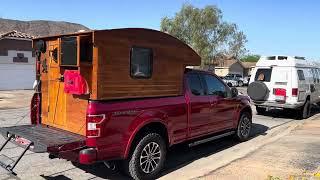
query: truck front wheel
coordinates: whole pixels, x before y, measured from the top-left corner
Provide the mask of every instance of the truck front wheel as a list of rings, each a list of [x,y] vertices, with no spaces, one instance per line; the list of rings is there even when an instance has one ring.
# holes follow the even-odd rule
[[[239,141],[245,141],[249,139],[252,126],[252,117],[249,112],[243,112],[240,117],[238,124],[237,130],[236,132],[236,136]]]
[[[163,139],[159,134],[155,133],[149,133],[140,139],[135,147],[134,147],[132,155],[128,158],[126,162],[127,168],[129,172],[128,173],[131,177],[137,180],[140,179],[155,179],[163,167],[166,158],[166,154],[167,150],[165,141]]]

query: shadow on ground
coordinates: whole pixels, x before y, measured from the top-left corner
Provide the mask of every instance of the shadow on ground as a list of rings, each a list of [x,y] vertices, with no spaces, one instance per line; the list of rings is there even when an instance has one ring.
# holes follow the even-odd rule
[[[185,144],[176,145],[171,148],[167,155],[167,160],[163,171],[161,177],[169,173],[185,166],[199,159],[212,155],[240,143],[231,136],[227,137],[190,148]],[[83,165],[73,164],[77,167],[97,177],[108,179],[122,180],[123,179],[130,179],[117,171],[113,171],[107,168],[102,164],[97,164],[89,166]],[[251,133],[251,139],[259,135],[263,135],[268,129],[268,127],[260,124],[253,123],[253,128],[252,126],[253,131]],[[70,178],[64,176],[59,173],[55,173],[55,174],[47,176],[42,176],[43,178],[48,180],[53,179],[66,180]]]
[[[267,111],[262,115],[274,118],[284,118],[297,119],[297,118],[299,111],[295,110],[286,110],[276,109],[272,109],[268,111]],[[316,105],[313,105],[311,109],[310,115],[313,116],[319,113],[320,113],[320,107]]]

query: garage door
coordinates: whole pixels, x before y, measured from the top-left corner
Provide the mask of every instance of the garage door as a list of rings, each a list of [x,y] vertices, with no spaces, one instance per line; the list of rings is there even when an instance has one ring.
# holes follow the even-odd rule
[[[32,89],[33,83],[35,79],[35,65],[31,64],[20,64],[14,63],[16,64],[0,64],[0,90],[9,90],[28,89]]]

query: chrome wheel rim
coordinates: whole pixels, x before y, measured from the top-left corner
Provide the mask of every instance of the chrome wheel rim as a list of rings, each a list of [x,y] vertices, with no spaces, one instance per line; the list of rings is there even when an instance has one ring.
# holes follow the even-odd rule
[[[246,137],[247,136],[248,136],[250,132],[251,126],[250,118],[246,116],[244,117],[243,118],[241,122],[240,127],[240,129],[241,135]]]
[[[147,144],[143,149],[140,156],[140,166],[143,172],[146,173],[150,173],[154,171],[158,166],[160,162],[161,156],[161,152],[159,144],[158,144],[154,142],[151,142]]]

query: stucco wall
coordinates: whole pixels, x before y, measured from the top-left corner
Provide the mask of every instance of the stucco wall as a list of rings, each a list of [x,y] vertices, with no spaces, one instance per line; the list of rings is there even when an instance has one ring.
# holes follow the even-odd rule
[[[215,74],[221,77],[222,77],[226,76],[229,72],[229,68],[227,67],[216,67],[215,70]]]
[[[243,75],[244,74],[244,70],[243,66],[240,65],[240,63],[236,63],[232,64],[229,68],[229,73],[238,74]]]
[[[26,89],[32,89],[33,83],[35,79],[35,59],[36,58],[32,57],[32,51],[22,51],[8,50],[8,56],[0,56],[0,90]],[[24,58],[28,58],[28,62],[27,63],[23,62],[13,62],[13,57],[17,57],[17,53],[23,53],[24,57]]]

